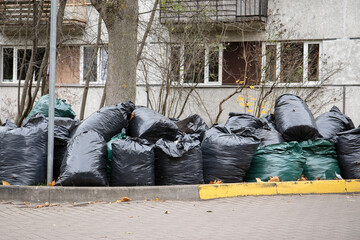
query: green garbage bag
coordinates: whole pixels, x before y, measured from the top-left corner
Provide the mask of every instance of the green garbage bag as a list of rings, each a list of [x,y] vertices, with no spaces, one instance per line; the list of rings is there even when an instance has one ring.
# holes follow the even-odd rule
[[[111,170],[111,166],[112,148],[112,144],[115,140],[120,139],[127,139],[127,137],[125,133],[125,129],[123,129],[121,133],[117,134],[111,138],[109,142],[107,142],[107,148],[108,152],[107,161],[107,174],[108,178],[110,178]]]
[[[260,178],[263,181],[267,181],[271,177],[278,176],[281,181],[295,181],[301,177],[306,161],[301,148],[298,142],[294,141],[292,142],[285,142],[278,144],[263,146],[258,148],[252,160],[250,168],[247,173],[245,181],[250,182],[256,181],[256,178]]]
[[[337,159],[337,155],[334,143],[323,139],[318,140],[310,140],[299,143],[303,150],[303,154],[306,159],[306,163],[303,174],[310,180],[315,180],[318,178],[328,180],[332,180],[340,176],[340,170],[339,165]]]
[[[55,117],[66,117],[74,119],[76,115],[75,112],[71,109],[71,105],[67,103],[66,104],[66,100],[64,100],[56,98],[55,101],[55,111],[54,113]],[[49,101],[49,95],[43,95],[37,102],[34,107],[26,118],[26,120],[30,118],[32,116],[40,112],[43,116],[48,117]]]

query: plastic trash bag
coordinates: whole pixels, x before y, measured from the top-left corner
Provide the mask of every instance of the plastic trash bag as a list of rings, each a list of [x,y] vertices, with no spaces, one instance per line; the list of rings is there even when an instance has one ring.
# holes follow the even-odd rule
[[[235,134],[233,133],[223,125],[217,125],[208,130],[205,135],[202,145],[202,151],[204,168],[204,179],[205,183],[209,183],[210,181],[219,180],[226,183],[242,182],[248,169],[249,169],[251,161],[261,141],[252,134],[249,130],[244,130]]]
[[[56,98],[55,101],[55,109],[54,116],[57,117],[65,117],[74,119],[76,115],[74,111],[72,109],[70,104],[66,103],[66,100],[64,100]],[[41,97],[40,97],[34,107],[26,118],[26,120],[30,118],[32,116],[38,113],[42,114],[43,116],[48,117],[49,103],[49,95],[45,95]]]
[[[80,133],[92,130],[97,132],[102,135],[107,142],[115,135],[121,132],[122,129],[128,127],[128,120],[134,108],[134,104],[130,102],[122,103],[115,106],[107,106],[102,108],[98,111],[94,113],[87,118],[83,121],[81,123],[71,134],[72,138]]]
[[[104,138],[98,133],[94,131],[88,131],[80,134],[71,139],[68,145],[60,170],[60,176],[55,185],[72,186],[107,186],[106,167],[107,147]]]
[[[276,129],[270,128],[259,128],[254,131],[255,136],[259,138],[261,141],[260,146],[265,146],[274,144],[278,144],[284,142],[284,140],[281,135]]]
[[[156,185],[168,185],[191,184],[203,184],[203,165],[202,154],[199,140],[195,139],[188,135],[185,135],[184,137],[174,142],[161,139],[156,143],[155,152],[155,167]]]
[[[29,119],[25,125],[19,128],[13,126],[9,127],[0,127],[0,181],[3,180],[13,185],[30,185],[45,184],[47,175],[47,141],[48,137],[47,126],[47,121],[45,117],[41,115],[36,115]]]
[[[335,134],[345,131],[350,130],[355,128],[355,127],[351,119],[344,114],[335,106],[333,106],[329,112],[324,113],[318,117],[316,119],[316,124],[319,132],[322,137],[326,139],[331,139],[337,135]]]
[[[80,122],[78,121],[80,120],[76,120],[69,118],[59,117],[55,117],[54,120],[54,155],[53,162],[54,160],[53,169],[53,175],[54,179],[58,179],[60,172],[60,168],[65,154],[67,149],[67,145],[70,139],[70,134],[73,129],[77,127]]]
[[[321,139],[319,140],[310,140],[299,143],[303,151],[303,155],[306,159],[306,164],[305,164],[303,173],[307,178],[309,180],[334,180],[340,174],[340,170],[335,149],[335,144],[326,140]]]
[[[252,160],[251,165],[246,175],[246,182],[255,182],[257,177],[264,181],[268,181],[270,177],[279,177],[280,181],[295,181],[301,177],[306,161],[306,159],[303,155],[302,149],[298,142],[286,142],[278,144],[270,145],[258,148]]]
[[[339,133],[337,135],[336,152],[337,150],[338,160],[342,177],[346,179],[360,179],[360,128],[356,128],[351,130]]]
[[[231,131],[235,133],[242,130],[242,129],[249,128],[253,128],[255,129],[263,127],[263,122],[258,118],[252,115],[244,113],[240,113],[230,112],[229,117],[226,123],[225,122],[225,127],[229,128]]]
[[[273,129],[276,129],[275,118],[274,114],[265,114],[267,115],[263,115],[260,119],[264,124]]]
[[[111,165],[111,169],[110,186],[134,186],[151,185],[155,185],[154,155],[153,145],[147,141],[142,139],[134,138],[123,139],[116,139],[112,144],[112,152],[113,150]]]
[[[283,94],[276,99],[275,106],[275,113],[274,113],[276,125],[277,130],[281,133],[284,140],[289,141],[297,141],[299,142],[311,139],[315,139],[318,135],[317,127],[313,116],[305,102],[299,97],[295,95],[291,94]]]
[[[199,140],[202,141],[203,138],[205,133],[209,128],[203,119],[197,114],[192,114],[186,118],[182,120],[177,121],[176,124],[180,131],[184,132],[184,133],[193,135],[197,135],[199,136]]]
[[[166,117],[155,111],[151,109],[143,107],[137,107],[133,113],[133,117],[130,122],[128,132],[129,136],[134,137],[142,138],[154,143],[158,140],[162,138],[170,141],[174,141],[177,137],[178,129],[177,125],[172,121]]]

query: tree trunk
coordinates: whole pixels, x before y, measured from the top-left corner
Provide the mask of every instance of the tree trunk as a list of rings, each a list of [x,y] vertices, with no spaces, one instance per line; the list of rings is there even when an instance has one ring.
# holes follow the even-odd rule
[[[136,96],[136,76],[137,54],[137,30],[138,8],[138,1],[128,0],[91,0],[91,2],[100,14],[107,28],[109,41],[108,46],[108,74],[105,92],[106,96],[105,105],[112,105],[127,101],[135,102]]]

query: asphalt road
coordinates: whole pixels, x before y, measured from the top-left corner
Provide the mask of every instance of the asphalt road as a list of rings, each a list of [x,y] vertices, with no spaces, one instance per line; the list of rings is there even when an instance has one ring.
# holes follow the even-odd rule
[[[212,200],[206,201],[164,201],[160,200],[146,201],[79,203],[58,204],[54,203],[47,207],[42,204],[15,202],[1,202],[0,207],[0,239],[135,239],[219,239],[223,240],[232,239],[266,239],[270,240],[289,239],[337,239],[356,240],[360,239],[360,195],[293,195],[289,196],[276,196],[244,197]]]

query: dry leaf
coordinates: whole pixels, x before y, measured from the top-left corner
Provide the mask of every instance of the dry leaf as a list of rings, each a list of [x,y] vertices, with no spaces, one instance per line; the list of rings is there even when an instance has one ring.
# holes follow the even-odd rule
[[[134,116],[134,113],[132,113],[129,120],[132,120]]]
[[[55,184],[55,180],[54,180],[50,183],[48,183],[48,186],[54,186]]]
[[[259,178],[255,178],[257,183],[259,183],[264,182]]]
[[[213,180],[215,181],[210,181],[209,184],[220,184],[224,183],[220,180]]]
[[[6,185],[9,186],[10,184],[8,182],[4,181],[2,181],[2,185]]]
[[[170,211],[165,211],[165,214],[170,214]]]
[[[49,201],[48,203],[47,201],[44,205],[46,206],[44,207],[49,207],[50,205]]]
[[[299,181],[307,181],[307,177],[303,174],[302,174],[300,179],[296,180]]]
[[[271,178],[267,181],[270,182],[280,182],[279,177],[277,176],[273,176],[275,177],[269,177]]]
[[[159,198],[157,198],[153,201],[159,201]]]
[[[118,203],[123,202],[127,202],[131,200],[130,198],[126,197],[122,197],[121,199],[116,201]]]

